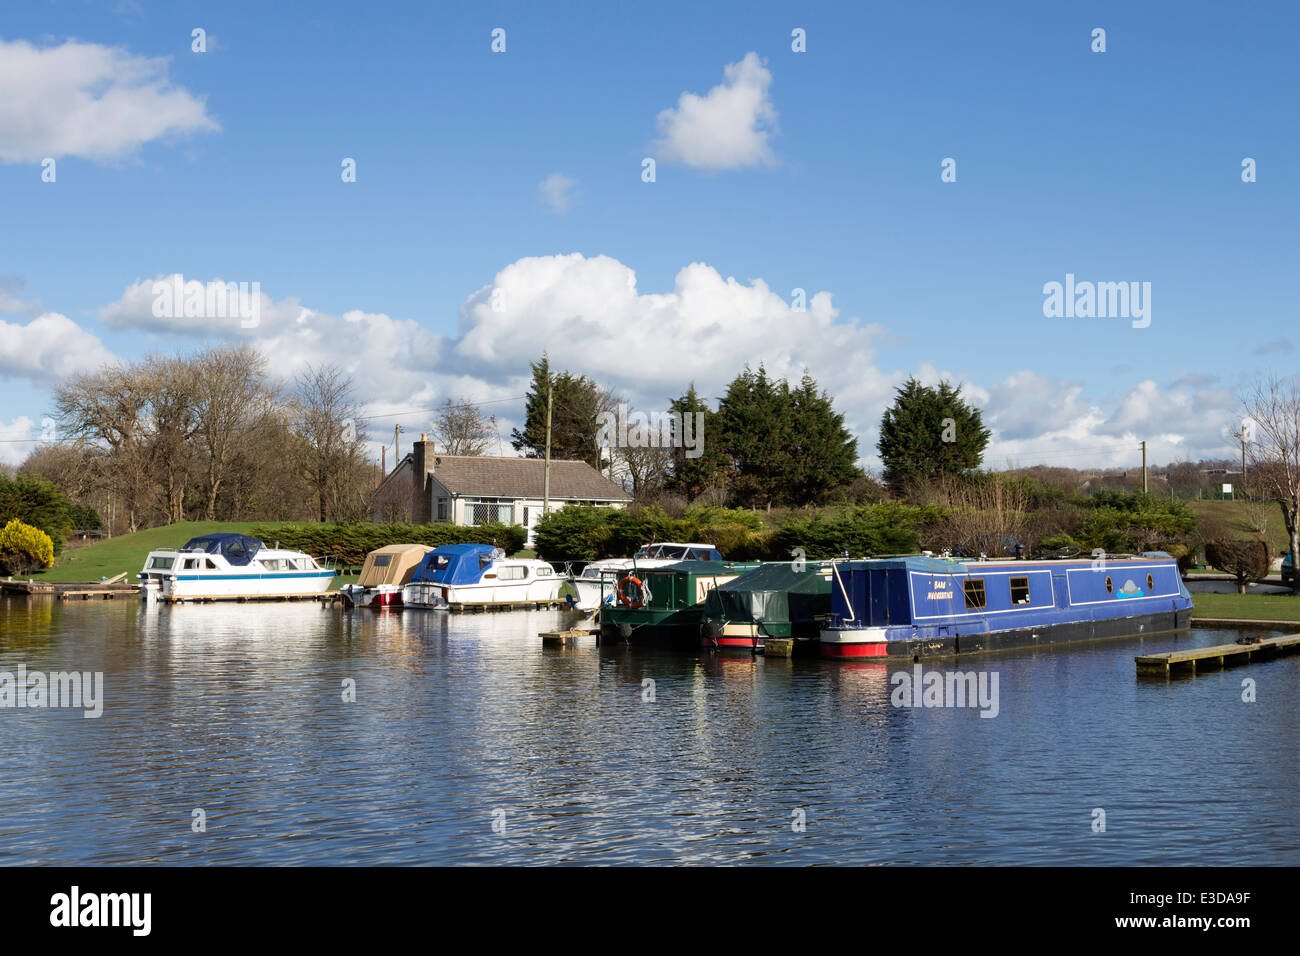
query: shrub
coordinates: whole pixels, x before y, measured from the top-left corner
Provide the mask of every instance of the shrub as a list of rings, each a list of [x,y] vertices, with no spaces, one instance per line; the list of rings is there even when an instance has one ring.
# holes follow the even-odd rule
[[[428,545],[434,547],[451,544],[476,543],[494,545],[512,554],[522,548],[526,539],[526,530],[519,525],[485,524],[476,526],[388,524],[355,522],[351,523],[283,524],[260,524],[253,527],[250,533],[269,545],[277,541],[284,547],[309,553],[318,557],[333,556],[345,565],[360,566],[368,552],[387,545],[408,543]]]
[[[1238,592],[1245,595],[1248,582],[1265,580],[1270,569],[1271,557],[1267,541],[1260,539],[1252,540],[1217,537],[1206,540],[1205,547],[1208,564],[1235,576]]]
[[[831,515],[816,514],[810,517],[788,519],[772,538],[773,559],[787,560],[795,548],[801,548],[807,558],[833,558],[847,551],[853,558],[874,555],[912,553],[918,551],[920,532],[934,524],[941,516],[940,509],[886,503],[853,507]]]
[[[55,554],[60,552],[67,537],[73,528],[69,502],[54,484],[42,478],[24,475],[13,480],[0,473],[0,523],[16,520],[42,531],[50,538]]]
[[[0,572],[7,574],[27,574],[41,568],[48,568],[53,565],[54,549],[50,536],[40,529],[14,519],[8,522],[0,532]]]
[[[535,528],[534,538],[539,556],[550,561],[590,561],[605,557],[630,555],[642,545],[655,541],[678,541],[713,544],[726,558],[739,560],[768,557],[771,552],[771,533],[765,529],[761,515],[747,510],[716,507],[692,507],[684,509],[680,517],[672,518],[659,506],[621,509],[569,505],[545,516]]]

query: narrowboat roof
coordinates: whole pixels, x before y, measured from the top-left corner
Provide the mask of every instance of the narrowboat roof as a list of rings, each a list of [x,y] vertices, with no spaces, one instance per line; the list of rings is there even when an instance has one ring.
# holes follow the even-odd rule
[[[750,563],[723,561],[711,561],[689,560],[651,568],[643,569],[645,574],[657,574],[670,573],[703,576],[718,574],[728,574],[741,571],[754,565]]]
[[[744,592],[773,591],[805,593],[820,593],[828,590],[830,581],[830,562],[809,561],[802,570],[796,570],[791,563],[783,562],[765,563],[733,580],[718,586],[717,590]]]
[[[1016,567],[1053,567],[1090,566],[1097,560],[1088,555],[1070,559],[1028,559],[1006,558],[979,560],[934,557],[922,555],[907,555],[894,557],[845,560],[834,562],[839,571],[872,569],[876,570],[903,569],[933,573],[975,573],[982,569]],[[1175,559],[1166,552],[1144,552],[1138,555],[1105,555],[1104,560],[1108,565],[1161,561],[1167,562]]]

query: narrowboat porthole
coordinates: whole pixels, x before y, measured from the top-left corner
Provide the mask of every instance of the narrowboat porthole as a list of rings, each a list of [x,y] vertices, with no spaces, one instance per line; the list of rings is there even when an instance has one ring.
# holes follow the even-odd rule
[[[1111,577],[1107,576],[1105,580],[1105,584],[1106,590],[1108,594],[1113,594],[1113,583]]]
[[[1152,574],[1147,574],[1147,586],[1148,592],[1154,591],[1154,582]]]

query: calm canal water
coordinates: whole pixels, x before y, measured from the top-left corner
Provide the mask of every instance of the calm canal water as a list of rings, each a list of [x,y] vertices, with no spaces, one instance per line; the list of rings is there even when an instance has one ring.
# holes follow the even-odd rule
[[[352,613],[298,604],[145,607],[135,601],[68,603],[0,599],[0,671],[103,671],[106,701],[99,720],[68,710],[0,709],[0,864],[670,864],[1300,864],[1300,717],[1295,700],[1300,656],[1168,682],[1135,680],[1134,654],[1235,640],[1237,632],[1204,631],[962,661],[957,668],[998,673],[999,715],[988,720],[975,709],[894,708],[885,666],[655,653],[611,647],[541,648],[537,633],[568,621],[560,611],[479,615]],[[1257,702],[1242,702],[1242,679],[1255,680]],[[1093,833],[1093,808],[1105,809],[1106,833]],[[193,809],[206,812],[207,832],[192,832]],[[341,699],[348,678],[356,682],[356,702]],[[654,702],[642,700],[644,678],[654,680]]]

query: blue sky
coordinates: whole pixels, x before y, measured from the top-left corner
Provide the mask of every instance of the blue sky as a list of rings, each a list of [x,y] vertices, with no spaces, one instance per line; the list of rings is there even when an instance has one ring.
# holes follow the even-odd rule
[[[427,428],[428,414],[386,415],[460,396],[488,402],[506,423],[519,415],[528,359],[547,349],[557,363],[594,376],[642,408],[657,409],[694,380],[711,396],[748,361],[797,376],[803,365],[838,398],[871,464],[876,424],[893,386],[908,374],[962,380],[995,429],[988,464],[1131,465],[1145,437],[1157,462],[1219,453],[1237,408],[1233,392],[1260,371],[1293,365],[1300,159],[1296,128],[1300,6],[1291,3],[1047,4],[723,5],[203,3],[64,3],[9,5],[0,16],[0,179],[6,234],[0,252],[0,460],[19,461],[37,432],[55,380],[111,355],[127,358],[244,337],[259,344],[285,376],[307,361],[336,361],[352,370],[378,430]],[[192,280],[259,281],[271,317],[258,330],[150,321],[128,289],[177,272]],[[1072,272],[1079,280],[1151,282],[1151,325],[1136,329],[1124,318],[1045,318],[1043,286]],[[58,116],[70,71],[49,55],[73,41],[66,54],[86,66],[83,109]],[[706,97],[719,85],[738,92],[733,110],[722,91],[698,129],[681,122],[683,93]],[[784,312],[796,289],[831,294],[827,306]],[[544,202],[538,187],[552,175],[572,182],[560,205]],[[491,315],[486,295],[507,288],[515,307]],[[105,48],[119,50],[113,71],[97,73],[91,60]],[[628,270],[636,276],[631,300],[610,296]],[[754,124],[730,125],[756,96],[761,107]],[[12,69],[20,43],[38,52],[30,68]],[[129,121],[116,122],[117,98],[140,100]],[[956,159],[957,182],[940,182],[940,160]],[[342,158],[357,160],[357,182],[340,181]],[[208,52],[191,52],[193,28],[207,30]],[[1257,161],[1257,182],[1241,182],[1242,158]],[[43,157],[56,158],[56,182],[41,182]],[[721,158],[711,166],[683,157],[694,148]],[[642,158],[656,158],[656,181],[642,182]],[[791,51],[793,28],[806,30],[807,52]],[[489,49],[495,27],[506,29],[506,52]],[[1095,27],[1106,30],[1106,52],[1090,50]],[[728,84],[723,72],[734,63],[749,79]],[[31,325],[52,312],[71,323]]]

